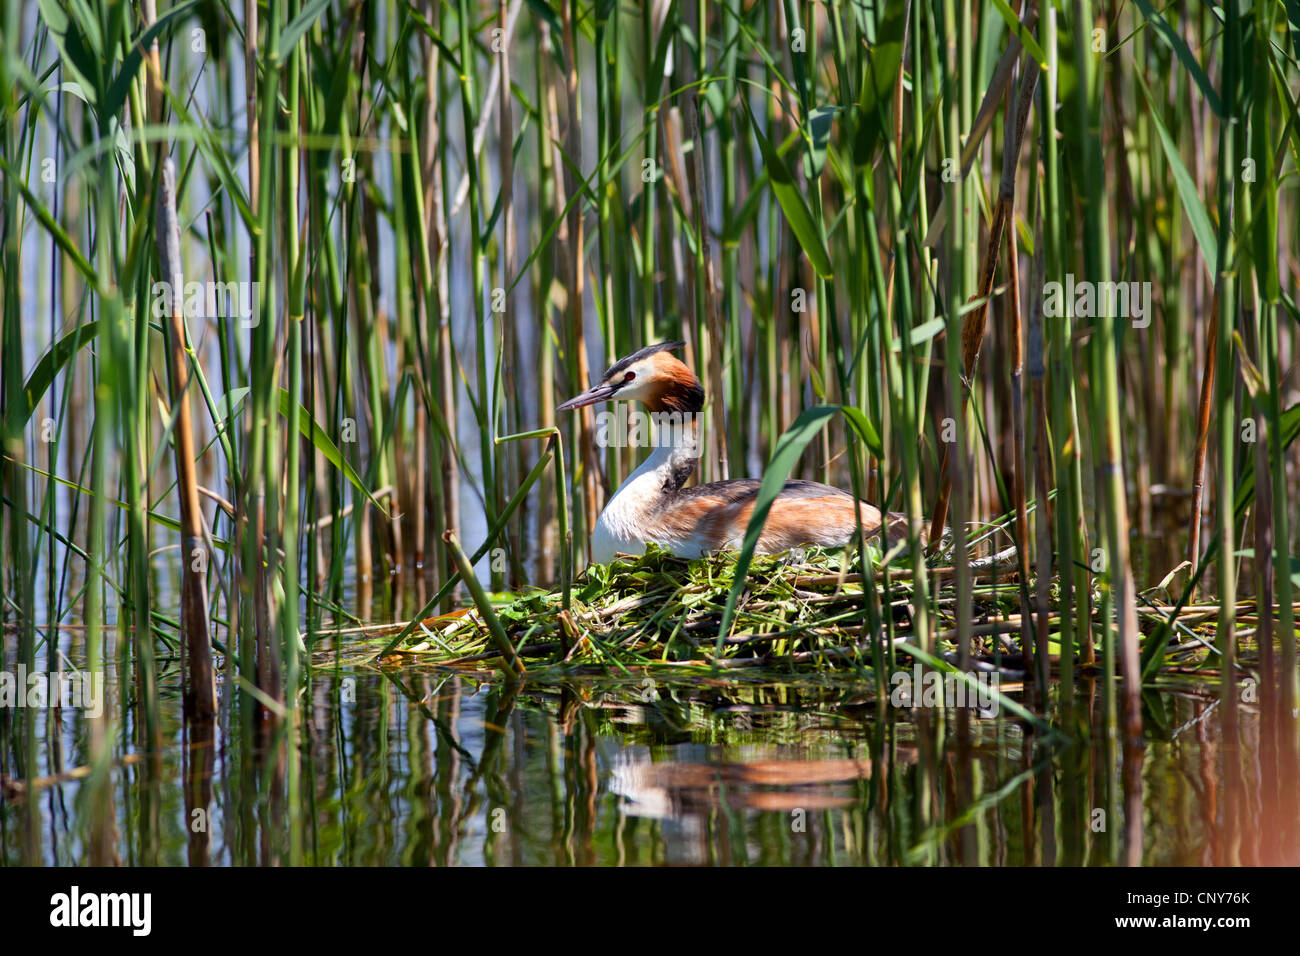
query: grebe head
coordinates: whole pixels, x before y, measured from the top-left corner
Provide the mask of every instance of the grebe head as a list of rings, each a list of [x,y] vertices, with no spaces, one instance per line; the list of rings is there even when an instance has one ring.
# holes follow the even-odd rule
[[[653,411],[699,412],[703,406],[703,390],[697,378],[686,365],[670,354],[670,350],[681,347],[686,343],[678,341],[649,346],[621,359],[604,372],[599,382],[587,391],[557,406],[556,411],[575,409],[605,401],[620,399],[639,400]]]

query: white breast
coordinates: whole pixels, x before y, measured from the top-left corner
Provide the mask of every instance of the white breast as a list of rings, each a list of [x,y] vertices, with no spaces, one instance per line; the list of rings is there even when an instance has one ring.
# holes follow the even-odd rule
[[[663,521],[672,497],[671,491],[694,466],[699,456],[698,423],[692,420],[687,422],[671,421],[656,429],[656,443],[651,454],[621,485],[605,506],[592,532],[592,562],[609,564],[618,553],[644,555],[648,542],[654,542],[678,557],[699,558],[705,551],[693,531],[683,529],[675,522]]]
[[[656,448],[643,464],[626,479],[609,501],[600,515],[592,535],[592,561],[607,564],[614,560],[617,553],[640,555],[645,553],[647,541],[652,541],[679,557],[696,558],[703,554],[700,543],[693,538],[678,539],[655,533],[656,527],[662,531],[662,522],[655,520],[666,503],[665,487],[672,476],[674,449],[660,446]]]
[[[645,529],[650,515],[663,498],[663,469],[667,466],[668,449],[656,448],[649,458],[626,479],[607,503],[598,520],[592,536],[592,560],[598,563],[606,564],[614,560],[616,553],[644,554],[646,541]]]

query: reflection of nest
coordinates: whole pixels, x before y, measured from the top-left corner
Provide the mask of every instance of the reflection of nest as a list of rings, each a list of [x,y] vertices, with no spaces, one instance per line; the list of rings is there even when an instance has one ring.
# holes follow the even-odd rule
[[[708,763],[668,762],[652,763],[624,753],[616,761],[610,776],[609,788],[625,799],[624,812],[630,815],[664,819],[691,815],[722,807],[784,812],[797,809],[818,810],[845,806],[855,802],[853,797],[838,791],[838,785],[870,778],[872,765],[869,759],[778,760]]]

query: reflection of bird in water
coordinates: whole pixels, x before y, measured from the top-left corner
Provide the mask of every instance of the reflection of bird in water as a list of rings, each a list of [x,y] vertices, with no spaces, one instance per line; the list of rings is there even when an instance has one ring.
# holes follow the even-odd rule
[[[609,778],[609,789],[624,798],[624,814],[657,819],[675,819],[722,807],[785,812],[795,809],[815,810],[851,805],[855,798],[833,792],[834,785],[871,777],[871,761],[864,759],[787,760],[769,759],[739,762],[651,762],[649,754],[627,749],[617,752]]]

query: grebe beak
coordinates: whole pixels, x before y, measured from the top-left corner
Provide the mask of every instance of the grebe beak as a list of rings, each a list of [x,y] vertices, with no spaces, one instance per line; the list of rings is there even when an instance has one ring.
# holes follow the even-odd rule
[[[620,385],[600,384],[556,407],[556,411],[571,410],[605,401],[613,397],[619,391]]]

